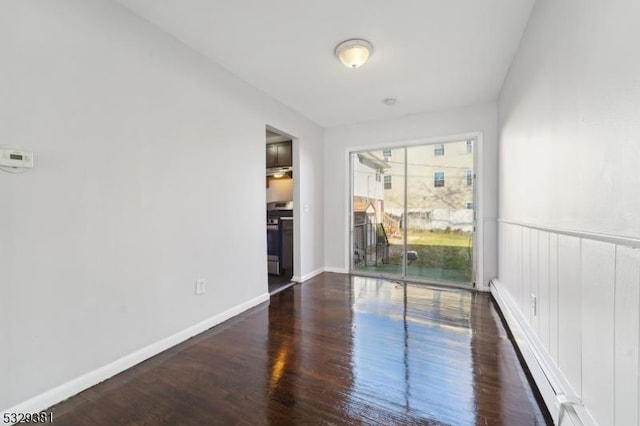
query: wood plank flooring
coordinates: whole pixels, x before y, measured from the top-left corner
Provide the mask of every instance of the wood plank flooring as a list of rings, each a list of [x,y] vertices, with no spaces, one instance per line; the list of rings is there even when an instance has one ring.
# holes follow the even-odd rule
[[[246,312],[51,408],[55,425],[287,425],[291,424],[472,425],[549,425],[548,414],[540,409],[510,341],[488,295],[336,274],[324,273],[305,283],[287,289],[273,296],[270,302]]]

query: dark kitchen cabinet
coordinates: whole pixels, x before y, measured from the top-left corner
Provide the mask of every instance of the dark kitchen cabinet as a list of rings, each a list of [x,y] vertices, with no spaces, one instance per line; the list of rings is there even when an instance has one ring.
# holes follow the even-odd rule
[[[282,248],[281,246],[282,254],[281,267],[283,270],[283,274],[291,276],[293,275],[293,219],[291,218],[281,218],[282,230]]]
[[[292,144],[291,140],[286,142],[282,142],[267,144],[266,148],[266,152],[267,168],[282,167],[290,167],[292,164]]]

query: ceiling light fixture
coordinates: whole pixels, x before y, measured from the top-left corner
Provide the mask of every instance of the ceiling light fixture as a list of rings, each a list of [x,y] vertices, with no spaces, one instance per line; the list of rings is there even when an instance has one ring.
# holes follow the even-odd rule
[[[360,39],[351,39],[342,42],[336,46],[334,54],[346,66],[350,68],[357,68],[363,65],[368,59],[373,52],[373,46],[368,41]]]

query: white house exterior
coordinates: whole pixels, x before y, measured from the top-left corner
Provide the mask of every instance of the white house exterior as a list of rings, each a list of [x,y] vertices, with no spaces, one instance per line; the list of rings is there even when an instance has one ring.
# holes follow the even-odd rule
[[[437,144],[408,147],[406,152],[407,198],[407,225],[413,230],[458,230],[470,232],[473,228],[474,172],[473,141],[462,141],[443,144]],[[383,160],[388,166],[380,177],[371,169],[362,164],[354,168],[354,196],[365,193],[363,186],[367,185],[368,193],[373,195],[371,182],[375,180],[375,197],[383,200],[383,219],[378,218],[379,222],[389,221],[403,222],[405,193],[405,149],[401,148],[376,151],[372,151],[369,155]],[[383,187],[383,196],[378,196],[377,189]],[[365,174],[364,168],[368,170],[369,175],[364,178]]]

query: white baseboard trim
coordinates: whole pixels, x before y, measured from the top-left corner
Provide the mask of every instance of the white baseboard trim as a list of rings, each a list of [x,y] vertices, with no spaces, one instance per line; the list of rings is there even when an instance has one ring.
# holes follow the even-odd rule
[[[324,272],[338,273],[343,274],[348,274],[349,272],[347,269],[334,267],[322,267],[305,275],[301,277],[297,276],[292,277],[292,281],[301,282],[306,281]]]
[[[332,267],[325,267],[324,270],[326,272],[336,273],[343,274],[349,274],[349,270],[344,268]]]
[[[497,279],[492,279],[490,283],[490,289],[492,294],[499,306],[517,345],[551,415],[555,425],[597,426],[596,422],[582,404],[579,396],[575,393],[562,373],[557,367],[537,337],[520,312],[512,298]]]
[[[0,419],[4,418],[4,413],[30,413],[39,412],[48,408],[99,383],[116,375],[154,356],[243,312],[262,303],[270,300],[269,294],[265,293],[238,305],[165,338],[149,345],[104,366],[94,370],[7,409],[0,413]]]
[[[293,276],[291,280],[300,283],[308,280],[326,271],[324,267],[315,270],[309,273],[302,276]]]

